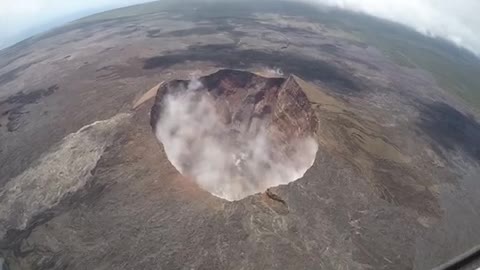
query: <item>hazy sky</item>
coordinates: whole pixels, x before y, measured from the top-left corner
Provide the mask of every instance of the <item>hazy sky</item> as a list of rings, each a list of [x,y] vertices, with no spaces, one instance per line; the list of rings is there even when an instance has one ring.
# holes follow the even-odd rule
[[[0,0],[0,48],[6,45],[28,37],[33,34],[72,20],[98,12],[111,9],[145,2],[149,2],[149,0]]]
[[[379,17],[402,23],[424,33],[444,37],[480,55],[480,17],[478,13],[480,9],[480,0],[474,0],[342,0],[299,0],[306,2],[321,3],[351,10],[362,12]],[[51,0],[0,0],[0,46],[25,37],[39,30],[39,26],[44,25],[63,22],[100,11],[123,6],[145,2],[150,0],[83,0],[79,1]]]

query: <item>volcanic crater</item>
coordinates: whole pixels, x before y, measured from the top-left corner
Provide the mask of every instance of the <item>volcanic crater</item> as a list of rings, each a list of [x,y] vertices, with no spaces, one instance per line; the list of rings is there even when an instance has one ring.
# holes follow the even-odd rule
[[[253,194],[264,191],[270,187],[289,183],[302,177],[314,162],[318,146],[315,138],[318,122],[309,100],[295,76],[284,77],[265,77],[258,74],[236,70],[220,70],[212,74],[189,80],[174,80],[160,86],[157,92],[154,105],[151,110],[151,125],[157,138],[163,145],[169,160],[186,178],[190,179],[203,189],[218,197],[231,201],[239,200]]]

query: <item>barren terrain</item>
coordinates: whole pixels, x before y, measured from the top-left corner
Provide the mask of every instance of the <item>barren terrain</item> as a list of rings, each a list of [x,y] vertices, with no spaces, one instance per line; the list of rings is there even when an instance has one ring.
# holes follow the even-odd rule
[[[478,59],[440,40],[431,40],[396,25],[339,11],[317,10],[301,5],[284,6],[266,1],[252,9],[251,3],[232,5],[163,5],[156,3],[127,8],[91,16],[21,42],[0,52],[0,257],[10,269],[428,269],[443,263],[480,243],[480,182],[480,125],[478,119]],[[248,71],[267,77],[273,72],[294,81],[306,96],[315,122],[308,132],[319,146],[313,164],[300,179],[238,200],[228,201],[213,195],[180,173],[167,158],[166,147],[156,137],[151,124],[155,90],[148,95],[150,99],[140,98],[158,83],[209,75],[226,68]],[[401,45],[386,40],[395,35],[395,39],[414,40]],[[378,26],[378,37],[368,32]]]

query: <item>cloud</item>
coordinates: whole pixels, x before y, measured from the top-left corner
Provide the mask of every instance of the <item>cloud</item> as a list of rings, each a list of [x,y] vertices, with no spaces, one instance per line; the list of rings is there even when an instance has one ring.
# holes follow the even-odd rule
[[[442,37],[477,54],[480,54],[480,17],[477,13],[480,9],[480,1],[474,0],[459,0],[455,1],[445,0],[411,0],[397,1],[375,0],[305,0],[305,2],[317,4],[322,4],[352,11],[364,13],[373,16],[403,24],[429,36]]]

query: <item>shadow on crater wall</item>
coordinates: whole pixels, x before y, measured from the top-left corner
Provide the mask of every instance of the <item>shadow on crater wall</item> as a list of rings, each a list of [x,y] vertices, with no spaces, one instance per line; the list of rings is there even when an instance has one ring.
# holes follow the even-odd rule
[[[480,124],[471,116],[467,116],[457,110],[449,105],[441,102],[437,102],[429,104],[424,104],[420,110],[421,116],[419,127],[426,132],[425,133],[442,147],[447,150],[460,149],[476,160],[480,161]]]
[[[303,77],[308,80],[319,80],[335,87],[335,90],[339,90],[345,93],[359,92],[363,89],[362,84],[357,78],[347,72],[342,70],[336,66],[321,60],[314,59],[303,56],[280,52],[271,52],[256,50],[243,50],[239,49],[233,44],[218,44],[212,45],[190,46],[187,50],[170,52],[165,55],[149,58],[145,60],[143,69],[162,69],[189,61],[202,61],[213,62],[222,67],[237,69],[242,69],[252,67],[258,65],[269,67],[276,67],[282,69],[284,72],[296,74]]]

